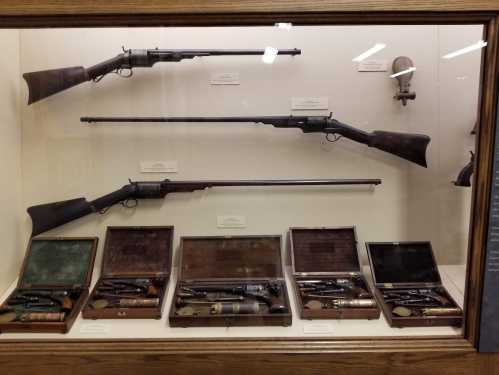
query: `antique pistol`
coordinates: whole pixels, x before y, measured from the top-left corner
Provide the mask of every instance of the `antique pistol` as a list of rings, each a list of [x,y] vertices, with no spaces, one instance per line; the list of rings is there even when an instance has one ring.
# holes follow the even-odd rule
[[[97,290],[102,291],[106,291],[114,293],[139,293],[144,295],[148,297],[157,297],[159,292],[158,291],[157,283],[152,279],[107,279],[102,282],[97,288]]]
[[[105,76],[110,73],[115,73],[125,78],[130,78],[133,74],[133,68],[139,67],[146,68],[150,68],[155,64],[159,62],[178,62],[185,59],[192,59],[197,57],[220,56],[232,56],[263,55],[266,50],[246,50],[188,49],[184,50],[172,49],[127,49],[123,48],[123,52],[112,58],[87,68],[80,66],[76,66],[64,68],[24,73],[23,77],[27,82],[29,90],[29,94],[28,105],[87,81],[99,82]],[[302,54],[300,49],[283,49],[278,51],[277,55],[289,55],[293,56]]]
[[[357,298],[362,298],[372,296],[365,289],[357,285],[357,278],[348,279],[350,278],[339,278],[337,279],[313,280],[299,280],[297,283],[302,293],[311,292],[317,295],[321,294],[326,295],[332,293],[342,293],[349,294]]]
[[[449,305],[450,301],[446,298],[438,293],[430,289],[411,289],[407,290],[398,290],[391,292],[387,292],[383,293],[383,297],[386,303],[392,303],[398,305],[406,306],[410,306],[424,304],[434,304],[440,306],[445,306]]]
[[[203,293],[218,292],[243,296],[253,298],[266,304],[270,313],[281,313],[287,311],[287,307],[282,303],[280,298],[282,294],[281,286],[277,283],[269,282],[270,283],[244,285],[240,286],[206,285],[189,286],[188,288],[182,288],[185,290],[189,290],[195,293]]]
[[[58,307],[60,310],[68,312],[72,310],[73,306],[73,299],[77,299],[76,291],[60,290],[48,291],[50,290],[20,290],[14,297],[8,300],[9,305],[22,305],[25,309],[30,309],[34,307]]]
[[[453,182],[455,186],[468,187],[472,186],[471,185],[471,177],[474,171],[474,154],[471,150],[470,153],[471,155],[469,163],[465,165],[459,173],[455,181]]]
[[[115,191],[89,202],[84,198],[79,198],[63,201],[32,206],[26,209],[33,222],[32,237],[92,213],[105,213],[108,208],[120,202],[124,207],[131,208],[137,206],[139,199],[157,199],[164,198],[167,194],[180,192],[185,193],[215,187],[236,187],[275,186],[318,186],[341,185],[376,185],[381,184],[381,179],[327,179],[285,180],[218,180],[184,181],[171,181],[167,179],[160,181],[132,182]]]
[[[81,122],[94,123],[100,122],[117,123],[123,122],[136,123],[140,122],[163,123],[173,122],[196,123],[258,123],[272,125],[278,128],[299,128],[304,133],[325,133],[327,141],[334,142],[344,137],[356,142],[384,151],[427,168],[426,155],[426,149],[431,139],[428,135],[421,134],[393,132],[378,130],[367,132],[334,119],[330,116],[269,116],[247,117],[81,117]]]

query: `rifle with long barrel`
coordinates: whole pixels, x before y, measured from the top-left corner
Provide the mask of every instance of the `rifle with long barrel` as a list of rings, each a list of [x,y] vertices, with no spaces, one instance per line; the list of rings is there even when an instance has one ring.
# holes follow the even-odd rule
[[[162,199],[169,193],[186,192],[192,192],[213,187],[234,187],[275,186],[306,186],[349,185],[381,185],[381,179],[315,179],[293,180],[216,180],[194,181],[171,181],[166,179],[161,181],[132,182],[113,192],[89,202],[86,198],[79,198],[63,201],[32,206],[26,209],[33,222],[32,236],[34,236],[72,221],[92,213],[103,213],[110,207],[119,203],[126,207],[135,207],[140,199]]]
[[[81,122],[86,122],[90,124],[102,122],[113,123],[141,123],[145,122],[152,123],[184,122],[189,123],[255,123],[268,124],[278,128],[299,128],[304,133],[325,133],[327,139],[333,142],[338,140],[341,136],[397,156],[427,168],[426,155],[426,149],[431,139],[428,135],[421,134],[392,132],[376,130],[370,133],[343,123],[335,119],[331,116],[271,116],[249,117],[81,117]],[[330,140],[329,135],[335,135],[334,139]]]
[[[87,68],[78,66],[25,73],[22,75],[28,84],[29,92],[28,105],[62,91],[91,80],[98,83],[105,75],[113,72],[125,78],[130,78],[133,74],[133,68],[140,67],[150,67],[159,62],[178,62],[185,59],[192,59],[197,57],[220,56],[230,56],[263,55],[266,50],[259,50],[189,49],[184,50],[176,49],[127,49],[123,48],[123,52],[112,58]],[[277,52],[278,55],[301,55],[301,49],[282,49]]]

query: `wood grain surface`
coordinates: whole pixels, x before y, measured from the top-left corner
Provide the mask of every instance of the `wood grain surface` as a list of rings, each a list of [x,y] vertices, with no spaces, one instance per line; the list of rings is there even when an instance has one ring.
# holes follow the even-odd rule
[[[0,344],[0,365],[3,373],[11,375],[32,374],[42,375],[51,374],[63,375],[98,374],[114,375],[121,374],[164,374],[166,369],[169,374],[251,374],[255,373],[274,374],[330,374],[336,372],[344,375],[357,374],[388,375],[392,374],[417,375],[435,374],[437,370],[440,375],[452,374],[467,375],[483,374],[482,369],[491,367],[488,357],[478,355],[463,339],[413,339],[410,346],[403,344],[404,340],[379,339],[378,349],[373,349],[369,341],[363,340],[334,341],[330,340],[287,340],[277,341],[281,349],[276,350],[276,341],[252,340],[209,340],[165,342],[130,341],[89,343],[85,342],[72,342],[4,343]],[[390,352],[396,348],[397,352]]]
[[[55,9],[53,13],[42,14],[25,12],[13,15],[2,11],[2,4],[0,0],[0,28],[36,28],[59,27],[116,27],[169,26],[252,26],[273,25],[277,22],[291,22],[295,25],[351,25],[368,24],[372,25],[433,24],[480,24],[487,23],[495,13],[479,11],[465,12],[435,12],[429,11],[405,12],[401,11],[357,12],[269,12],[247,13],[160,13],[130,13],[116,14],[75,12],[64,14],[59,13]]]
[[[260,0],[123,0],[111,0],[101,1],[89,0],[71,1],[59,0],[2,0],[0,4],[0,15],[18,15],[79,14],[126,14],[149,13],[195,13],[199,14],[212,13],[240,13],[263,12],[353,12],[376,11],[499,11],[499,0],[447,0],[443,1],[429,0],[316,0],[276,0],[272,1]]]

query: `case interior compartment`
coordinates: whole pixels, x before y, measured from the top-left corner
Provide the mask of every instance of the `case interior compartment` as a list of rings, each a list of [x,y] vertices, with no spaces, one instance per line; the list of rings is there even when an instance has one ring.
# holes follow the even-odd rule
[[[293,282],[295,289],[300,316],[304,319],[379,319],[380,312],[368,283],[361,272],[359,263],[355,227],[337,227],[335,228],[290,228],[290,239],[289,244],[290,254],[293,271]],[[320,295],[329,293],[329,297]]]
[[[282,269],[281,236],[236,236],[234,237],[182,237],[181,242],[181,263],[178,282],[170,311],[170,325],[180,327],[203,326],[224,326],[291,325],[291,311]],[[207,303],[199,304],[185,303],[194,300]]]
[[[67,333],[70,329],[80,311],[87,296],[92,274],[98,240],[97,238],[50,238],[37,238],[30,240],[17,287],[0,306],[0,332]]]
[[[153,318],[157,319],[161,318],[163,302],[171,270],[172,256],[173,226],[154,226],[152,227],[108,227],[106,235],[101,276],[95,286],[82,314],[85,319]]]
[[[398,242],[366,243],[376,288],[375,293],[390,326],[397,327],[442,326],[461,326],[463,317],[462,310],[443,286],[430,242],[426,241],[418,241],[414,242]],[[425,310],[436,308],[438,310]]]

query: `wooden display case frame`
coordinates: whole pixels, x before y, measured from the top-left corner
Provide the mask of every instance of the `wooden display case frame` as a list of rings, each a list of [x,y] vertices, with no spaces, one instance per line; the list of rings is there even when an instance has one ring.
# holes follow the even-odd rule
[[[476,350],[479,334],[479,324],[494,151],[499,71],[499,1],[495,0],[255,0],[212,1],[200,0],[131,0],[125,1],[1,0],[0,5],[0,28],[52,27],[143,26],[173,26],[272,25],[276,22],[291,22],[298,25],[483,24],[487,46],[483,57],[480,117],[474,178],[468,259],[464,333],[462,337],[325,338],[250,338],[137,340],[70,340],[58,339],[33,341],[17,340],[0,340],[0,367],[3,373],[11,375],[36,373],[40,375],[56,373],[60,375],[141,373],[146,374],[234,373],[299,374],[329,374],[335,371],[345,374],[396,374],[415,375],[436,374],[499,374],[499,354],[479,354]]]

